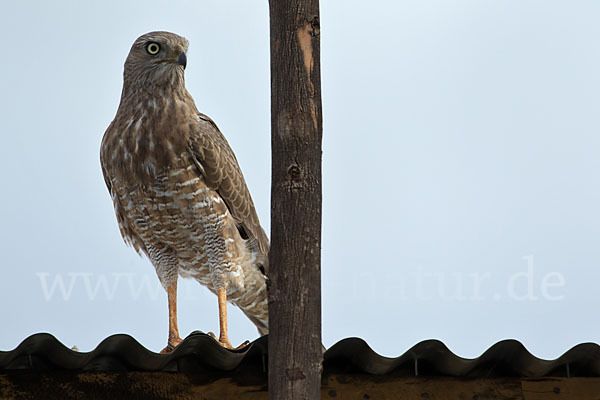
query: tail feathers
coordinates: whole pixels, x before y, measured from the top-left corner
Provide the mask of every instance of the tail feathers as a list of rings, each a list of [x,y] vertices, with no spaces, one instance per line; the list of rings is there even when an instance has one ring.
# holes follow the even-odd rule
[[[244,313],[257,328],[258,332],[262,336],[268,333],[268,317],[263,318],[259,318],[254,315],[253,315],[248,311],[242,308],[241,309]]]
[[[265,313],[265,319],[258,318],[242,308],[241,309],[244,313],[252,322],[257,328],[260,335],[262,336],[268,334],[268,318]],[[326,349],[326,348],[322,343],[321,348],[322,346],[322,352],[325,353]]]
[[[240,296],[233,301],[252,322],[257,327],[258,331],[261,336],[267,334],[269,330],[268,325],[268,305],[265,269],[261,269],[260,264],[265,268],[268,264],[268,259],[262,253],[254,253],[255,258],[253,263],[248,263],[244,265],[244,279],[245,287]]]

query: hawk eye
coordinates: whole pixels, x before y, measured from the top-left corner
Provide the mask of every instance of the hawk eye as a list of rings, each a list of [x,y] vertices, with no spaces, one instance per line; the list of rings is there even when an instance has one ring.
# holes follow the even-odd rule
[[[147,52],[151,55],[155,55],[159,53],[160,49],[160,45],[158,43],[154,42],[151,42],[147,44],[146,48]]]

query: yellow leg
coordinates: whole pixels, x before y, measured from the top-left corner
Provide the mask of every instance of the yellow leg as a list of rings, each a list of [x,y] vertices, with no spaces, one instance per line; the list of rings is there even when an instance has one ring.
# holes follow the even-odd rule
[[[179,334],[177,320],[177,280],[172,285],[167,288],[168,299],[169,319],[169,330],[168,343],[166,347],[160,353],[168,353],[172,351],[182,340]]]
[[[219,308],[219,318],[220,332],[218,342],[224,347],[230,349],[239,349],[244,347],[250,343],[246,341],[237,347],[233,347],[230,342],[228,338],[227,321],[227,297],[225,289],[219,289],[217,292]],[[209,333],[210,335],[214,337],[213,333]]]
[[[217,292],[218,297],[219,313],[219,320],[220,330],[219,341],[223,347],[230,349],[234,348],[233,347],[228,339],[227,322],[227,298],[225,289],[219,289]]]

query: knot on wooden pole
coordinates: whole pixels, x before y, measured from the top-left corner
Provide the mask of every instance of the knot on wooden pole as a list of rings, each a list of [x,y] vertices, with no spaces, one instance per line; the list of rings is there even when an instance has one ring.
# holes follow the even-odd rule
[[[289,190],[296,190],[300,189],[305,186],[304,181],[304,177],[301,168],[297,164],[293,164],[288,167],[286,176],[286,180],[289,186]]]

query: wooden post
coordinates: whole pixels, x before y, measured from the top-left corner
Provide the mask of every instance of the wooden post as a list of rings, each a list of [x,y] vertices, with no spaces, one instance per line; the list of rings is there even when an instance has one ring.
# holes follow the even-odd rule
[[[319,399],[322,367],[320,257],[321,229],[321,163],[322,121],[320,75],[319,0],[270,0],[271,92],[272,154],[271,235],[269,282],[269,400]]]

